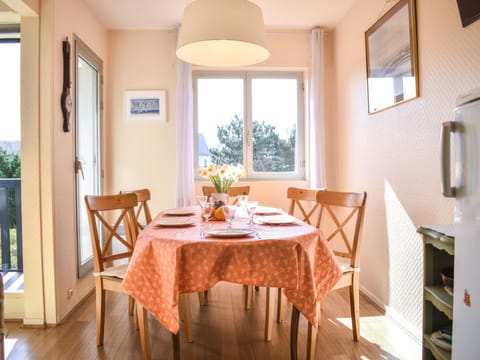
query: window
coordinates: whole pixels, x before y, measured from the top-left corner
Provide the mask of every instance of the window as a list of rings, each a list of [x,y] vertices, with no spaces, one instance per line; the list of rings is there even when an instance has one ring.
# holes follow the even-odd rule
[[[304,151],[303,80],[303,72],[230,72],[226,73],[198,71],[193,73],[195,105],[196,143],[196,169],[212,164],[244,164],[248,178],[304,178]]]

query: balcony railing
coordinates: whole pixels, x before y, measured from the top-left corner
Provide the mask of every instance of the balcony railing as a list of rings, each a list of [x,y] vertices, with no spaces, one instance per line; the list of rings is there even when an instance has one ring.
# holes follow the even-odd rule
[[[23,272],[22,229],[21,206],[21,179],[0,179],[0,239],[1,261],[1,269],[4,274],[10,271],[14,271]]]

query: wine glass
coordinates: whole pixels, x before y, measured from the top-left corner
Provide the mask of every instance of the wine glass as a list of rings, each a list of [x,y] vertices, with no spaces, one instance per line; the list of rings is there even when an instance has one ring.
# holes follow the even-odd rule
[[[248,215],[250,219],[249,223],[247,224],[252,225],[254,224],[255,212],[258,205],[258,201],[247,201],[246,206]]]
[[[197,195],[196,198],[197,201],[200,206],[201,208],[202,206],[202,204],[206,202],[208,199],[208,197],[204,195]]]
[[[232,227],[232,220],[233,220],[235,216],[236,206],[223,206],[223,211],[225,218],[225,220],[228,224],[228,228],[231,229]]]
[[[246,195],[238,195],[237,198],[240,209],[241,208],[243,214],[246,208],[246,204],[248,200],[248,196]]]
[[[201,215],[205,221],[205,224],[202,228],[202,230],[200,236],[203,238],[205,235],[205,227],[209,227],[209,220],[213,213],[214,209],[214,203],[212,202],[205,201],[200,204],[201,208]]]

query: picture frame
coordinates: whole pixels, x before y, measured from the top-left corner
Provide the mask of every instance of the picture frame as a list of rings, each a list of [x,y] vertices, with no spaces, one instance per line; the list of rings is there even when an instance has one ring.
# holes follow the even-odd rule
[[[143,121],[166,122],[167,120],[167,110],[166,99],[167,97],[166,90],[129,90],[124,92],[124,112],[125,120],[135,122]]]
[[[417,42],[415,0],[400,0],[365,32],[366,65],[367,79],[368,109],[369,115],[416,98],[419,96],[419,87]]]

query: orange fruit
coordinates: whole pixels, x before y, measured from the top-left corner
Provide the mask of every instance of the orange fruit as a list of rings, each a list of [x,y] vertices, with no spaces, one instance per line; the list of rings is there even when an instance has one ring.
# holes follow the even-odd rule
[[[217,209],[216,208],[214,215],[215,219],[220,220],[225,220],[224,211],[223,213],[223,208],[221,207]]]

